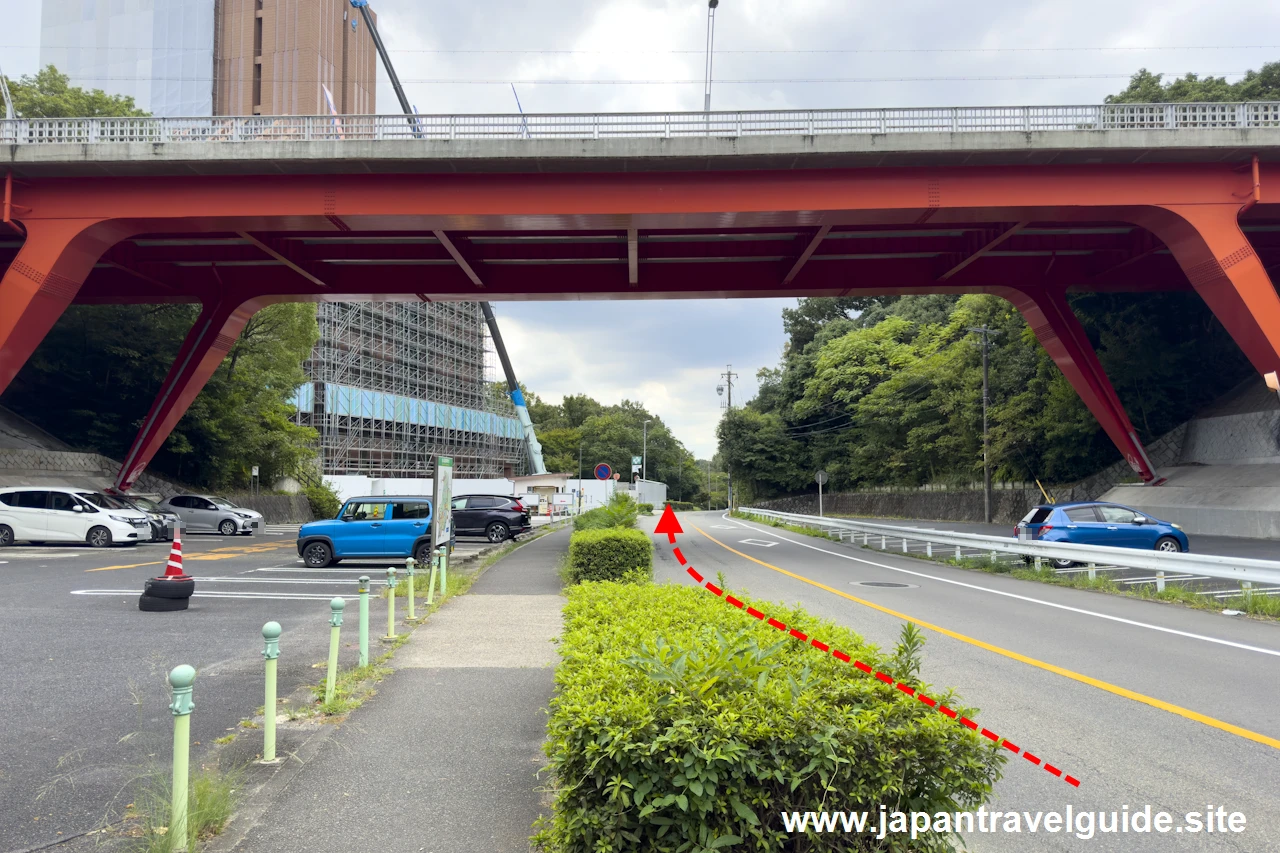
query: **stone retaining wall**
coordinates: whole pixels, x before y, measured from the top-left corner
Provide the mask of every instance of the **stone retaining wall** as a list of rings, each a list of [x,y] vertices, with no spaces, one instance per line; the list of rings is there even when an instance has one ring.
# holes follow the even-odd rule
[[[301,524],[312,520],[310,504],[305,495],[257,495],[235,492],[223,496],[239,505],[262,513],[267,524]]]

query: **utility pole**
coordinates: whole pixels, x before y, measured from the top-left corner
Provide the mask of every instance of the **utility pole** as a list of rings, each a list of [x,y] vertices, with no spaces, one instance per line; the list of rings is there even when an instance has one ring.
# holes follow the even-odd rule
[[[982,397],[983,423],[983,457],[984,479],[984,519],[989,525],[992,521],[991,503],[992,491],[990,474],[988,420],[989,396],[989,360],[990,338],[999,334],[999,330],[992,330],[984,324],[983,326],[968,328],[967,331],[979,334],[981,338],[983,376]]]
[[[582,467],[583,451],[583,442],[580,440],[579,451],[579,471],[578,484],[577,507],[578,513],[580,513],[583,501]]]
[[[739,375],[733,371],[730,363],[726,368],[726,372],[720,375],[725,383],[717,386],[717,394],[723,394],[727,389],[727,396],[726,411],[732,411],[732,392],[733,380]],[[732,493],[730,463],[726,455],[725,463],[726,467],[726,491],[727,509],[732,510]]]

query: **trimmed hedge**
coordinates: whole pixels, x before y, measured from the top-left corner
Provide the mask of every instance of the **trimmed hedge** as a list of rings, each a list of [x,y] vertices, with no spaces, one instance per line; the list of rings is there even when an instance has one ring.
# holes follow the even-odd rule
[[[675,511],[700,511],[705,509],[705,506],[700,505],[685,501],[677,501],[674,500],[665,502]]]
[[[624,528],[603,529],[575,531],[570,537],[567,578],[569,582],[621,580],[627,573],[640,569],[649,577],[652,573],[653,545],[648,535],[639,530]]]
[[[858,835],[808,831],[803,839],[784,830],[780,812],[896,809],[935,812],[971,809],[988,800],[1006,757],[997,746],[900,692],[753,619],[701,589],[678,585],[587,583],[570,589],[545,749],[556,783],[553,816],[540,822],[534,842],[547,853],[753,851],[937,851],[954,849],[955,838]],[[795,608],[756,602],[772,616],[875,667],[892,671],[890,659],[852,632]],[[971,717],[977,716],[949,692],[930,689],[929,695]]]
[[[638,507],[638,512],[642,514],[648,515],[652,514],[654,507],[653,503],[640,503],[636,506]]]

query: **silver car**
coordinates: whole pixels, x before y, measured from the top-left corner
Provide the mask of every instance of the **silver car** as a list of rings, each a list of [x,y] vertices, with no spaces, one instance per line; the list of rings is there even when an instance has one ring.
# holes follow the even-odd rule
[[[161,502],[160,506],[177,514],[182,522],[183,529],[191,532],[215,531],[225,535],[250,534],[262,529],[263,516],[254,510],[238,506],[226,499],[215,496],[186,494],[173,496]]]

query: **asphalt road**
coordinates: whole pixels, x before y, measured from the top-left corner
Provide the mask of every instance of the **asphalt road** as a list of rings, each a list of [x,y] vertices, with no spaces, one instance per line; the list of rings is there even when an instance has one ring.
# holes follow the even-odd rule
[[[0,713],[5,735],[0,744],[0,849],[6,853],[58,842],[116,819],[137,791],[130,784],[151,768],[167,768],[173,735],[166,673],[180,663],[197,667],[192,721],[193,763],[220,737],[239,729],[241,738],[261,738],[261,732],[240,730],[239,721],[252,717],[263,701],[261,627],[271,619],[282,623],[279,694],[283,699],[297,688],[320,681],[328,649],[330,599],[338,594],[347,599],[340,664],[355,665],[358,657],[357,576],[369,573],[380,592],[390,560],[341,564],[326,570],[305,570],[298,562],[292,530],[277,527],[251,537],[187,534],[183,542],[186,571],[197,578],[197,591],[185,613],[141,613],[136,604],[145,579],[163,572],[169,549],[167,542],[99,550],[77,546],[10,547],[0,550],[0,577],[7,599],[0,625]],[[371,595],[371,638],[385,634],[386,613],[382,600]],[[480,550],[483,540],[460,540],[459,552]]]
[[[1251,851],[1280,850],[1280,710],[1275,702],[1280,665],[1280,625],[980,573],[795,534],[710,513],[681,514],[685,532],[676,541],[686,559],[711,581],[722,571],[729,586],[754,597],[794,603],[853,628],[874,642],[891,649],[906,618],[928,623],[923,678],[936,685],[956,687],[967,703],[982,709],[976,722],[1079,779],[1078,789],[1013,754],[996,789],[995,809],[1020,811],[1080,809],[1109,812],[1150,806],[1179,816],[1167,833],[1095,834],[1089,841],[1061,833],[969,835],[969,848],[979,851]],[[1246,815],[1245,833],[1190,833],[1181,816],[1210,806]],[[693,583],[660,536],[656,572],[659,579]],[[866,582],[906,585],[894,587],[863,586]]]

